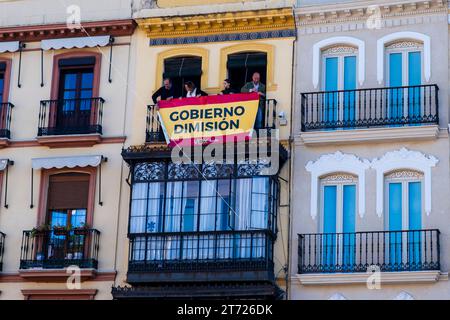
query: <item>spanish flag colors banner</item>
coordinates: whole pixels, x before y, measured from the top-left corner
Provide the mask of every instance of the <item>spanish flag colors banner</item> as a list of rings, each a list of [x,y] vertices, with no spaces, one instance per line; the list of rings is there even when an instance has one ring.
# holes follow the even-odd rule
[[[259,95],[256,93],[246,93],[242,94],[237,94],[208,96],[196,98],[190,98],[176,99],[168,101],[160,101],[158,116],[164,131],[167,143],[171,146],[202,145],[212,143],[217,143],[224,142],[226,138],[233,138],[237,141],[247,140],[251,138],[259,104]]]

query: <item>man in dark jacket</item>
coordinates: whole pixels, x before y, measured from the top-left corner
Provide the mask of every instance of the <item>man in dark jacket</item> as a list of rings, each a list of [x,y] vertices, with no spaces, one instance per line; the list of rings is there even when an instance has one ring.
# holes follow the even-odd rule
[[[161,100],[170,100],[176,97],[174,88],[173,88],[171,80],[169,78],[165,78],[163,81],[163,86],[156,91],[152,96],[152,101],[153,99],[154,104],[156,104]]]
[[[266,88],[264,84],[260,82],[260,74],[257,72],[255,72],[252,77],[252,81],[247,83],[242,87],[241,91],[242,93],[257,92],[259,95],[260,99],[255,124],[255,129],[259,129],[263,128],[264,122],[265,101],[266,95]]]

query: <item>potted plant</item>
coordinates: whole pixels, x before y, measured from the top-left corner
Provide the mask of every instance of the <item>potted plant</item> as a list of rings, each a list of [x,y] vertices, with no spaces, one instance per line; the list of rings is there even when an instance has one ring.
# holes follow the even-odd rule
[[[31,231],[31,237],[35,237],[39,235],[43,235],[46,232],[50,230],[50,226],[46,224],[41,224],[40,226],[34,227]]]
[[[60,225],[57,225],[53,226],[53,231],[54,235],[58,236],[67,235],[68,231],[68,228],[65,226]]]
[[[90,229],[89,225],[86,223],[81,223],[80,226],[74,228],[73,230],[75,235],[85,235],[87,234],[89,229]]]

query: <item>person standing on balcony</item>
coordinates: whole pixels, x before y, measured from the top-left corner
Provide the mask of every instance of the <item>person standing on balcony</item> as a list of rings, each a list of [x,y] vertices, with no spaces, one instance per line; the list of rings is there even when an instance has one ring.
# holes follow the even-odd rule
[[[185,93],[184,97],[196,97],[207,96],[208,94],[197,88],[193,82],[191,81],[187,81],[185,84]]]
[[[256,71],[252,76],[252,81],[247,83],[242,87],[241,92],[246,93],[256,92],[259,94],[260,98],[255,124],[255,128],[263,128],[264,120],[265,99],[266,95],[266,88],[264,84],[260,82],[260,74]]]
[[[163,81],[163,86],[156,91],[152,96],[152,99],[155,105],[156,104],[162,100],[171,100],[176,97],[174,88],[173,88],[171,79],[167,78],[166,77]]]
[[[225,95],[237,93],[232,87],[231,81],[229,79],[225,79],[223,83],[223,85],[224,89],[220,92],[220,95]]]

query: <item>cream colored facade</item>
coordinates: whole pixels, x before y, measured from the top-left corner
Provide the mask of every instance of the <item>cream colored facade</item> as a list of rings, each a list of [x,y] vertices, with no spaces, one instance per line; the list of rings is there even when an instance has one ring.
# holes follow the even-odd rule
[[[110,47],[50,50],[43,51],[43,86],[41,86],[41,41],[30,38],[22,41],[26,46],[22,52],[20,88],[18,87],[19,67],[19,52],[0,54],[0,59],[11,59],[11,79],[9,87],[4,89],[10,92],[8,101],[14,104],[11,123],[11,138],[7,147],[0,150],[1,158],[14,161],[14,165],[9,168],[7,208],[1,207],[0,229],[6,234],[3,269],[0,275],[0,299],[24,299],[23,290],[43,290],[47,292],[57,290],[67,290],[65,279],[50,278],[43,282],[23,279],[19,274],[19,265],[21,257],[22,232],[38,225],[39,196],[42,179],[42,170],[34,170],[33,179],[34,194],[33,199],[34,207],[30,209],[31,193],[31,167],[33,158],[84,156],[91,155],[102,155],[108,158],[108,162],[102,164],[101,193],[103,205],[99,204],[98,174],[95,195],[92,227],[101,232],[96,281],[86,281],[81,283],[81,290],[94,290],[95,299],[111,299],[111,288],[114,284],[115,274],[117,269],[117,232],[120,214],[128,214],[119,212],[121,182],[124,178],[124,167],[120,153],[122,149],[126,134],[125,123],[129,107],[127,102],[129,71],[129,66],[132,55],[131,47],[133,23],[128,20],[129,35],[116,36],[113,49],[112,82],[108,82]],[[55,56],[75,52],[85,55],[100,54],[101,63],[99,85],[99,96],[104,98],[102,142],[89,147],[71,147],[51,148],[38,144],[37,139],[40,100],[51,100],[53,65]],[[56,1],[0,1],[1,30],[31,29],[36,28],[35,35],[50,25],[65,27],[69,14],[66,7]],[[104,24],[104,34],[113,33],[112,25],[108,21],[125,21],[131,17],[131,3],[127,1],[71,1],[81,8],[81,21]],[[41,32],[49,38],[60,38],[57,31],[46,30]],[[87,35],[77,31],[74,36],[82,37]],[[6,188],[4,177],[2,188],[3,196]],[[78,171],[65,168],[62,171]],[[92,29],[85,32],[92,35]],[[107,276],[101,279],[102,274]]]
[[[290,299],[448,299],[448,275],[449,263],[448,246],[449,178],[448,97],[448,10],[446,1],[419,2],[415,1],[348,1],[344,3],[335,1],[300,1],[295,10],[297,25],[298,40],[296,44],[296,99],[294,116],[293,183],[297,196],[293,200],[291,234]],[[364,270],[341,272],[299,271],[299,242],[297,234],[319,234],[324,232],[324,198],[322,184],[334,174],[352,174],[356,188],[355,231],[361,232],[389,230],[386,183],[390,173],[405,170],[423,171],[430,181],[422,190],[421,224],[423,229],[440,229],[440,270],[430,271],[413,270],[398,272],[381,272],[380,288],[375,288],[377,278]],[[404,127],[382,126],[329,130],[311,130],[301,131],[301,93],[315,92],[325,90],[325,57],[340,55],[335,52],[349,52],[356,57],[356,89],[381,88],[389,87],[390,72],[386,65],[392,46],[403,47],[408,40],[418,44],[423,55],[421,74],[422,84],[437,84],[439,88],[439,125]],[[370,254],[374,252],[376,265],[377,242],[369,243],[367,247],[357,238],[354,258],[357,264],[366,251],[368,259],[361,262],[371,264]],[[357,104],[357,108],[369,108],[369,100],[365,104]],[[371,107],[378,103],[372,99]],[[362,92],[357,99],[362,102]],[[307,263],[304,267],[313,267]]]
[[[111,299],[111,287],[130,286],[126,281],[128,268],[129,242],[127,237],[130,211],[130,188],[126,181],[130,170],[121,155],[122,149],[146,144],[146,127],[147,105],[151,104],[151,95],[161,84],[164,59],[184,55],[197,55],[202,57],[202,89],[211,94],[217,94],[227,73],[226,66],[228,54],[251,51],[267,53],[267,98],[277,100],[278,112],[288,121],[279,127],[279,136],[284,149],[289,149],[292,100],[292,69],[295,34],[291,1],[250,1],[245,3],[234,1],[218,1],[207,6],[198,1],[73,1],[80,9],[80,16],[84,29],[72,32],[74,38],[83,38],[87,36],[113,36],[111,74],[109,70],[111,44],[88,48],[54,49],[43,51],[43,72],[41,76],[41,40],[65,38],[73,31],[65,27],[66,20],[77,14],[77,9],[58,6],[52,1],[0,1],[1,23],[0,29],[11,35],[8,41],[17,41],[21,29],[35,28],[34,33],[26,33],[21,40],[26,46],[22,49],[19,75],[19,51],[0,53],[0,59],[11,59],[11,72],[8,101],[14,104],[11,123],[11,137],[0,151],[0,158],[14,161],[14,165],[8,166],[8,208],[0,208],[0,231],[6,233],[3,267],[0,277],[0,299],[53,298],[76,295],[80,298]],[[41,269],[32,269],[41,280],[31,280],[20,271],[23,232],[39,225],[41,208],[45,203],[41,190],[45,170],[37,169],[33,170],[33,192],[31,186],[32,159],[41,158],[88,156],[101,155],[108,158],[101,165],[101,190],[99,184],[99,167],[95,167],[95,196],[92,213],[93,221],[91,227],[100,231],[98,258],[98,267],[89,274],[89,278],[82,281],[80,289],[68,290],[65,282],[68,276],[64,269],[52,270],[44,275]],[[39,101],[51,99],[54,94],[53,80],[56,57],[73,53],[82,55],[100,54],[101,65],[99,76],[98,96],[104,99],[101,137],[69,137],[70,143],[58,141],[58,147],[38,140],[36,135],[39,123]],[[151,45],[153,19],[179,14],[189,27],[211,16],[218,20],[219,15],[237,22],[224,31],[217,26],[204,32],[208,34],[255,33],[258,39],[209,41],[178,45]],[[278,233],[274,251],[274,273],[279,287],[284,291],[287,285],[285,270],[288,263],[289,161],[280,172],[280,206],[277,218]],[[266,30],[290,29],[287,34],[265,35]],[[185,35],[203,35],[181,31],[168,37],[181,38]],[[60,172],[73,172],[78,170],[65,167]],[[159,38],[171,33],[164,29]],[[2,192],[3,196],[6,180],[4,173]],[[103,205],[98,204],[100,191]],[[30,208],[32,191],[34,207]],[[89,146],[83,145],[87,138]]]

